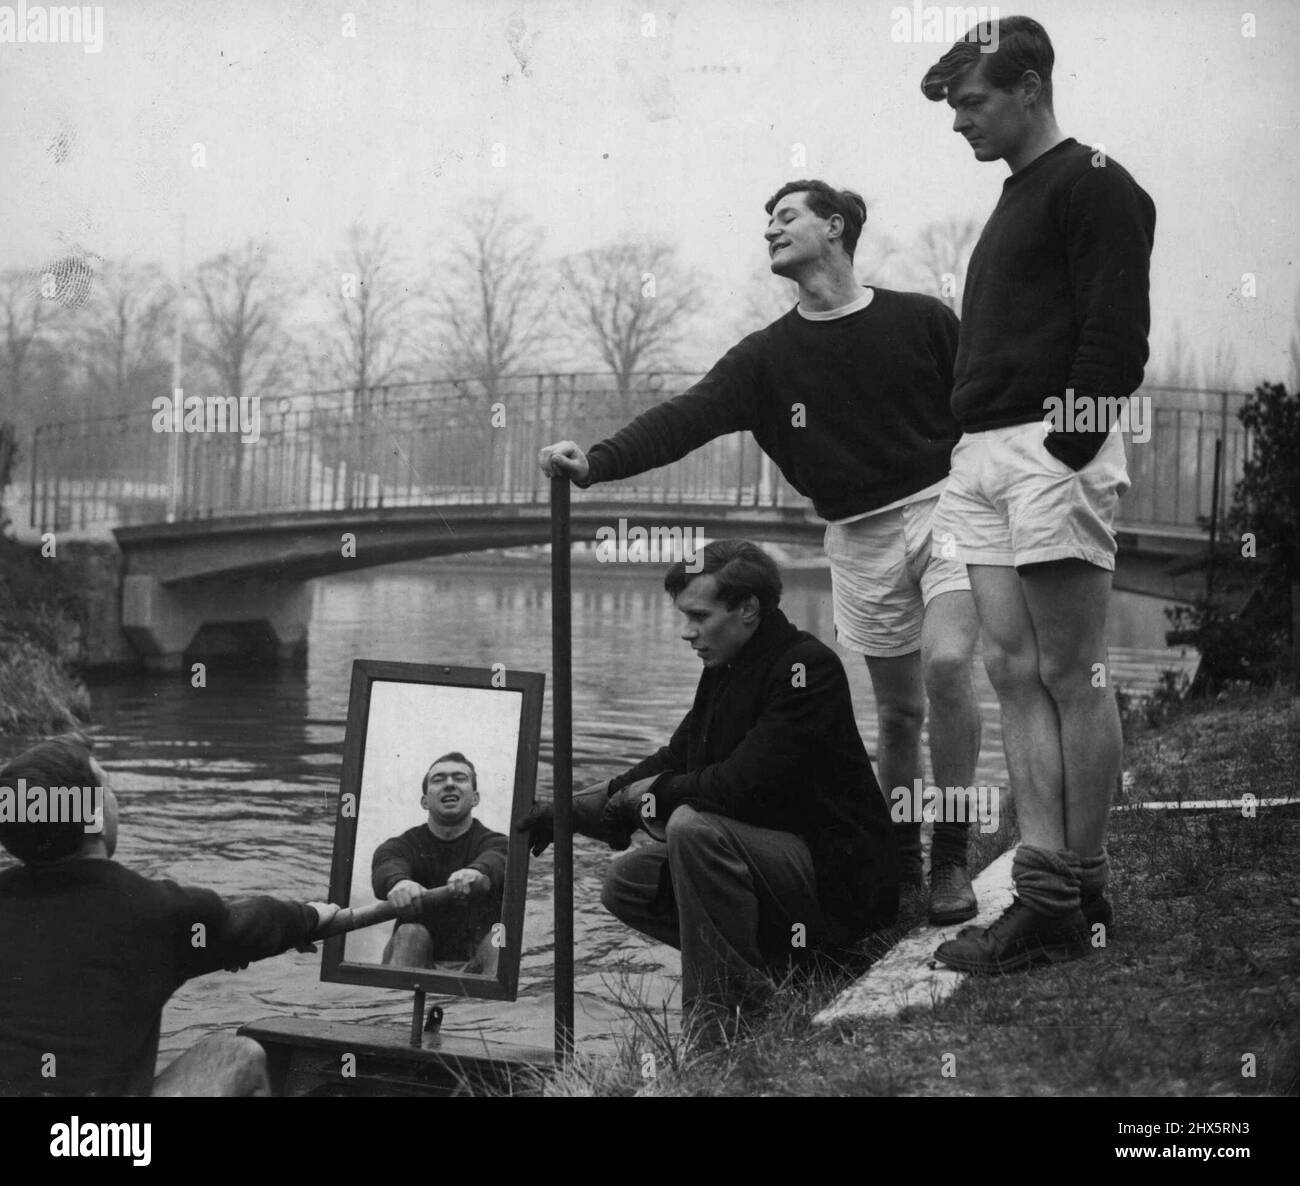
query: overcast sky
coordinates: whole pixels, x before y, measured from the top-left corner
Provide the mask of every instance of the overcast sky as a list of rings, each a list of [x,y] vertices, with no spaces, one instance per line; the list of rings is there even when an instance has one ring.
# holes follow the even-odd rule
[[[661,7],[604,0],[523,3],[468,0],[364,2],[121,0],[103,5],[102,46],[0,43],[1,266],[37,266],[73,246],[104,256],[175,264],[178,215],[184,209],[190,263],[256,235],[320,292],[338,284],[334,255],[348,222],[390,223],[411,253],[439,247],[477,196],[504,191],[543,228],[545,254],[553,257],[644,230],[667,239],[714,284],[717,301],[741,300],[762,259],[763,200],[792,176],[816,176],[862,191],[878,229],[906,243],[926,222],[951,216],[987,218],[1007,173],[1003,163],[979,164],[952,129],[949,109],[923,99],[918,81],[949,42],[895,41],[897,5],[873,0],[699,0]],[[1285,0],[1187,0],[1177,3],[1040,0],[1021,10],[1043,22],[1056,45],[1056,110],[1063,132],[1107,149],[1153,195],[1158,211],[1152,287],[1154,359],[1159,360],[1176,318],[1202,350],[1230,340],[1241,357],[1240,385],[1287,377],[1287,345],[1296,319],[1300,6]],[[1243,273],[1256,275],[1256,297],[1242,296]],[[1243,37],[1243,9],[1254,14],[1255,37]],[[194,144],[203,145],[206,167],[193,167]],[[802,144],[807,166],[791,163]]]

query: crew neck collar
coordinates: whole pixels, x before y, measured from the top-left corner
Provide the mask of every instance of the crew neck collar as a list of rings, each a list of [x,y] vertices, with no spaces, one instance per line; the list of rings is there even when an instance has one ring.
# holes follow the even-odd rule
[[[874,287],[864,285],[862,294],[853,301],[847,304],[834,309],[823,311],[806,311],[801,304],[796,305],[796,309],[800,317],[809,321],[826,321],[838,319],[852,314],[866,308],[873,302],[875,295]]]
[[[1054,158],[1069,147],[1077,146],[1077,140],[1071,136],[1066,138],[1037,156],[1022,169],[1006,178],[1004,182],[1004,187],[1018,181],[1035,170],[1050,158]]]

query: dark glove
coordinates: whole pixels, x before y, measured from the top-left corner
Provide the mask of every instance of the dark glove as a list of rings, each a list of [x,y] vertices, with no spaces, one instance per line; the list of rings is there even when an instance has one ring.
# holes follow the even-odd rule
[[[609,797],[603,812],[603,819],[607,828],[630,833],[640,828],[646,831],[657,840],[665,840],[663,815],[659,810],[653,788],[668,775],[661,773],[632,783]]]
[[[575,833],[608,843],[611,848],[620,851],[629,847],[632,830],[605,820],[604,813],[609,796],[609,784],[607,780],[574,794],[572,801],[573,827]],[[554,840],[554,810],[552,802],[535,804],[515,826],[515,830],[529,833],[532,854],[538,857]]]

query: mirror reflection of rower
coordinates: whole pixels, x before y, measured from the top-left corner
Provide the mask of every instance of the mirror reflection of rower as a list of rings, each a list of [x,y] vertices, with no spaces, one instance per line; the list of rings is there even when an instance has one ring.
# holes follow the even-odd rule
[[[499,950],[493,930],[500,919],[509,838],[486,827],[472,815],[480,800],[475,765],[457,750],[437,757],[424,776],[419,803],[427,814],[427,820],[378,846],[372,861],[372,887],[377,898],[386,899],[397,908],[397,921],[382,957],[382,964],[424,968],[451,961],[464,973],[496,976]],[[454,894],[450,903],[429,905],[420,898],[426,889],[444,885]]]

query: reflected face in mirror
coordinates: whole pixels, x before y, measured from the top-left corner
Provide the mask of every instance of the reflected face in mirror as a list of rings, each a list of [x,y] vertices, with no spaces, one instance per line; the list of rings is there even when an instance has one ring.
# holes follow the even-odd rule
[[[444,839],[452,839],[471,828],[473,811],[479,802],[476,772],[469,760],[457,760],[453,755],[435,762],[426,774],[420,804],[427,812],[429,828],[436,835]]]

